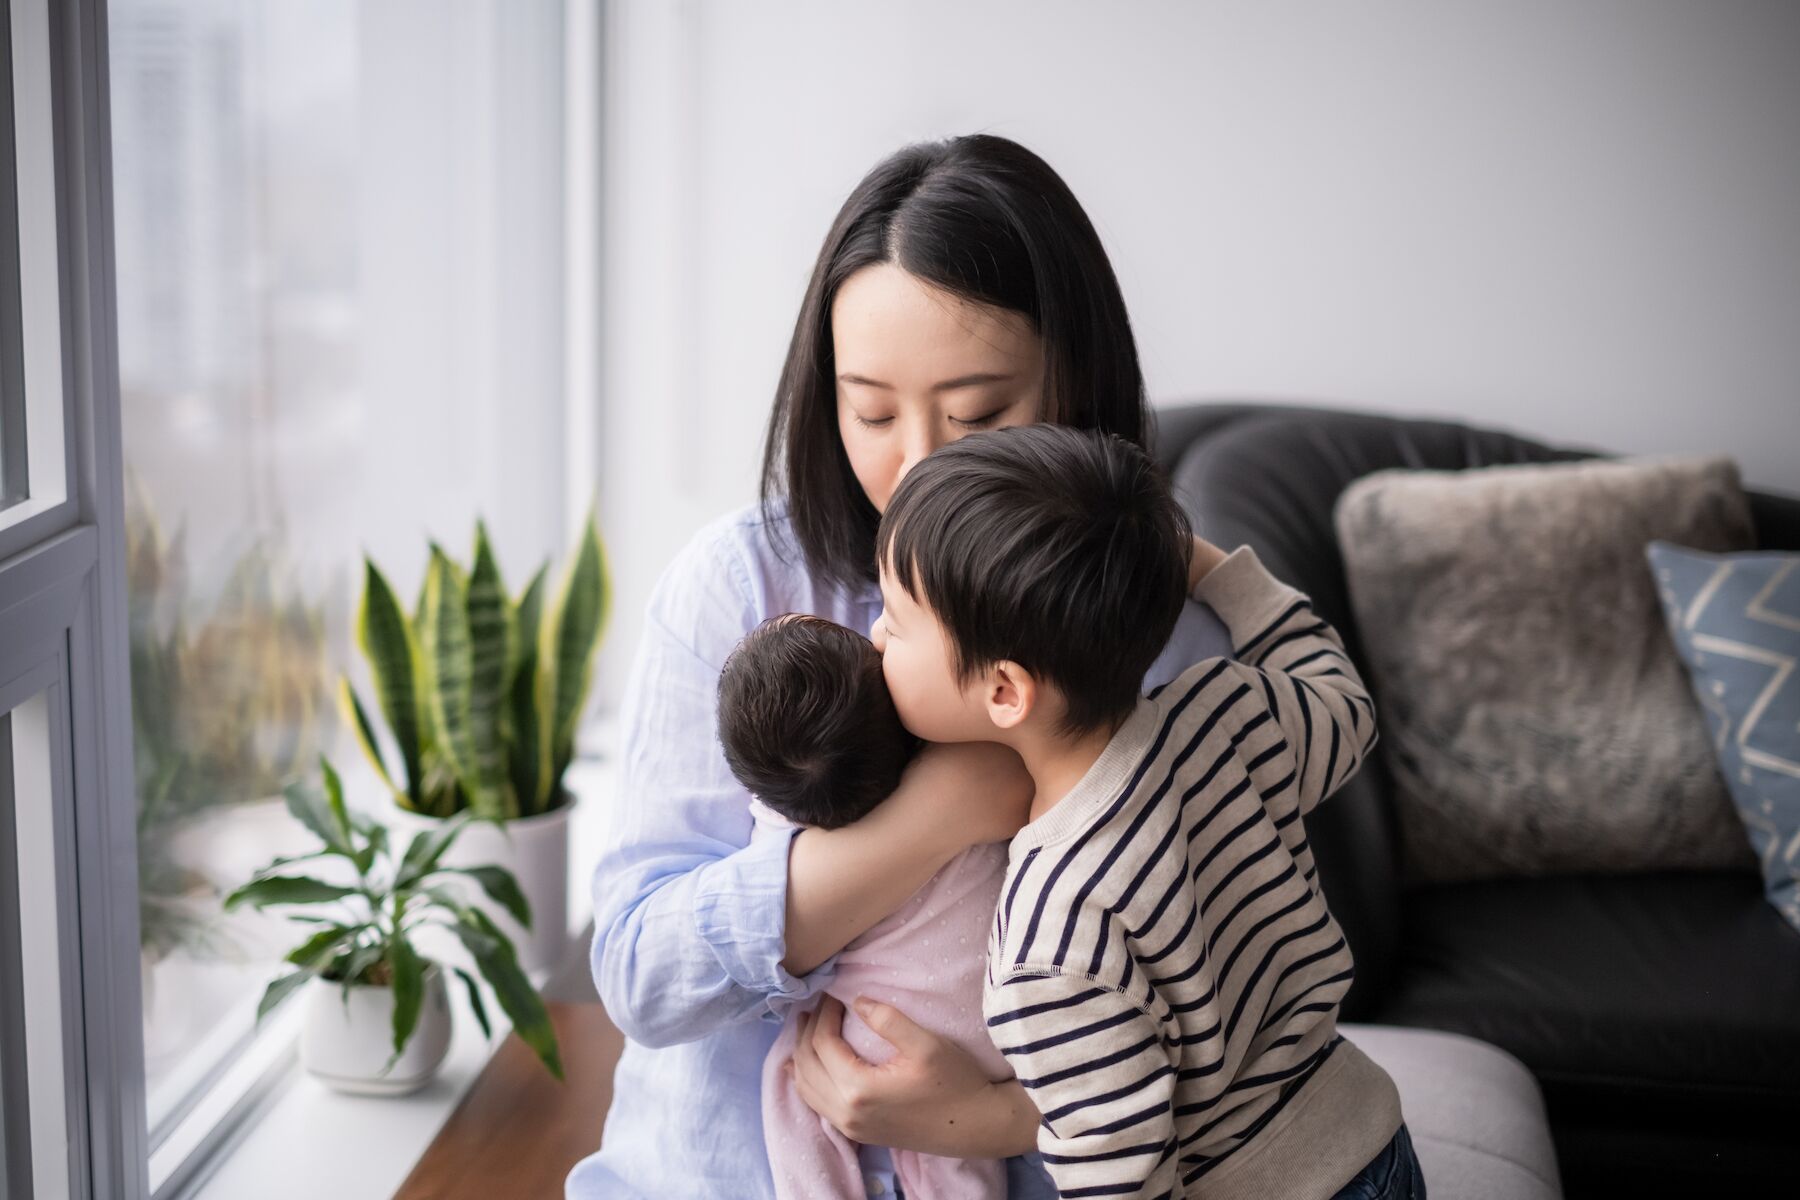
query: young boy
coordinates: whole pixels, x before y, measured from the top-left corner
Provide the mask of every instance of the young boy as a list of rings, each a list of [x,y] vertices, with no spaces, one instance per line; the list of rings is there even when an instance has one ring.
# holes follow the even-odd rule
[[[909,473],[882,516],[877,542],[884,610],[873,633],[895,706],[909,730],[928,741],[998,740],[1018,750],[1037,784],[1029,821],[1012,842],[1001,901],[990,933],[984,1008],[989,1033],[1042,1114],[1038,1145],[1061,1194],[1325,1200],[1356,1181],[1359,1195],[1423,1195],[1394,1086],[1384,1071],[1336,1033],[1336,1012],[1353,974],[1350,952],[1320,892],[1301,817],[1353,774],[1376,737],[1371,702],[1333,631],[1245,547],[1228,556],[1188,535],[1185,520],[1146,455],[1121,439],[1047,425],[972,435],[938,450]],[[1230,627],[1237,660],[1206,660],[1143,700],[1136,691],[1190,590]]]

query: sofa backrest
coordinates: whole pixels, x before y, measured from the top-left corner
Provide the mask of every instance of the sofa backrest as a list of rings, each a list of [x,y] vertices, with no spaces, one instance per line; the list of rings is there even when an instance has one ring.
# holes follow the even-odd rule
[[[1510,463],[1572,460],[1592,456],[1592,452],[1555,448],[1505,433],[1445,422],[1282,405],[1220,403],[1181,406],[1159,410],[1156,449],[1197,532],[1225,547],[1252,544],[1273,574],[1308,594],[1321,615],[1339,629],[1353,658],[1364,665],[1333,521],[1335,501],[1352,481],[1379,470],[1397,467],[1450,470]],[[1398,950],[1402,899],[1396,823],[1387,768],[1378,753],[1359,776],[1308,820],[1308,831],[1330,905],[1356,955],[1358,978],[1343,1010],[1347,1019],[1371,1014],[1393,971]],[[1800,499],[1751,493],[1760,542],[1764,548],[1800,548]]]

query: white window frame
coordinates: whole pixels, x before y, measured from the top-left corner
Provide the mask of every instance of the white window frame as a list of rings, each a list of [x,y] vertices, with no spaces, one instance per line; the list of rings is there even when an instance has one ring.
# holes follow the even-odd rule
[[[19,235],[29,438],[32,508],[0,527],[0,707],[44,693],[53,703],[51,795],[57,889],[53,911],[30,916],[53,924],[63,963],[61,1027],[69,1157],[69,1194],[79,1200],[144,1200],[146,1185],[133,774],[130,724],[118,385],[111,250],[110,158],[105,0],[3,0],[12,42],[13,126],[18,163]],[[47,429],[58,435],[41,461],[36,438]],[[39,493],[39,468],[53,476]]]
[[[7,5],[11,60],[9,105],[12,119],[16,236],[18,279],[18,311],[5,313],[6,320],[16,319],[21,358],[26,440],[27,498],[0,511],[0,559],[6,559],[72,518],[75,507],[69,485],[74,469],[72,440],[65,437],[61,303],[57,230],[56,152],[52,97],[50,6],[48,0],[13,0]]]

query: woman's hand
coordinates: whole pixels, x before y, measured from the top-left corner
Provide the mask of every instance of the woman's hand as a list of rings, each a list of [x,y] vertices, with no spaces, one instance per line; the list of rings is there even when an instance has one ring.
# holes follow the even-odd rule
[[[858,1057],[842,1037],[843,1004],[827,994],[816,1012],[802,1015],[795,1053],[786,1068],[806,1103],[853,1141],[951,1157],[1006,1158],[1034,1150],[1039,1116],[1016,1079],[992,1084],[972,1057],[955,1044],[920,1027],[890,1005],[867,999],[856,1001],[857,1012],[870,1029],[897,1049],[887,1063],[872,1064]]]

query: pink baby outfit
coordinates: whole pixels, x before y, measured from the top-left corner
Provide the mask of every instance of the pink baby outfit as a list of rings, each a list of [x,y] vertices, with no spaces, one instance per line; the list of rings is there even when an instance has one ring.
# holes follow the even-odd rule
[[[948,863],[900,908],[850,944],[838,955],[835,976],[825,991],[844,1003],[843,1037],[866,1062],[883,1063],[894,1055],[893,1047],[868,1028],[849,1006],[861,995],[890,1004],[920,1026],[961,1046],[996,1083],[1012,1078],[1012,1072],[987,1035],[981,1007],[988,929],[994,918],[1007,859],[1007,845],[1003,842],[972,847]],[[779,1200],[837,1200],[865,1195],[857,1145],[808,1107],[782,1068],[793,1055],[800,1011],[791,1011],[764,1065],[762,1095],[764,1134]],[[1004,1162],[997,1159],[954,1159],[897,1149],[890,1151],[899,1184],[908,1200],[995,1200],[1006,1195]],[[790,825],[758,802],[752,802],[757,838]]]

